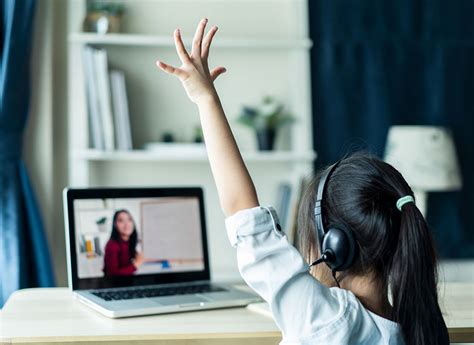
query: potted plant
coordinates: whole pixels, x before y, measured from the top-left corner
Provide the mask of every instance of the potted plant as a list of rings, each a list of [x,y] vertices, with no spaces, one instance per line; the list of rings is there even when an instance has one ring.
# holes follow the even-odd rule
[[[258,148],[260,151],[271,150],[273,149],[278,129],[294,121],[294,117],[284,111],[284,105],[270,96],[265,96],[261,104],[255,107],[243,106],[242,113],[238,115],[237,121],[242,124],[255,130],[257,137]]]
[[[83,28],[84,32],[92,32],[100,34],[113,33],[120,33],[122,16],[126,10],[122,3],[116,3],[108,1],[89,0],[87,3],[87,12],[83,24]]]
[[[106,217],[102,217],[98,219],[97,218],[96,222],[99,232],[103,232],[103,233],[107,232],[107,226],[106,221],[107,223],[107,219]]]

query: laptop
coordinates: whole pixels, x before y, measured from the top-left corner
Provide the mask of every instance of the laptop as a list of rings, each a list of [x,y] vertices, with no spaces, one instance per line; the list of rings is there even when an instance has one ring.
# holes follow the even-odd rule
[[[106,316],[113,318],[240,306],[262,300],[255,295],[227,285],[211,282],[209,263],[203,193],[200,187],[186,188],[96,188],[78,189],[66,188],[63,193],[68,269],[68,284],[74,296],[87,305]]]

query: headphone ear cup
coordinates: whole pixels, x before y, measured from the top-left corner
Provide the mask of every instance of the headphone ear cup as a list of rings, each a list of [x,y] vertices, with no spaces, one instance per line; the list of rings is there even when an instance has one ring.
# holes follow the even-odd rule
[[[331,269],[337,271],[342,271],[350,268],[354,260],[356,252],[356,246],[354,237],[351,230],[339,224],[335,225],[330,225],[328,230],[324,236],[321,248],[323,253],[328,250],[333,254],[333,260],[326,262]]]

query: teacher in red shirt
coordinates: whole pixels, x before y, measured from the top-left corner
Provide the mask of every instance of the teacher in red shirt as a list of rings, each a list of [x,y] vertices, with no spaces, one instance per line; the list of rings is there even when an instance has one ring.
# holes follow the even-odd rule
[[[105,276],[126,276],[131,275],[143,264],[145,260],[142,254],[136,251],[136,247],[138,239],[135,223],[129,211],[123,209],[115,212],[113,219],[111,236],[105,247],[104,264],[104,268],[103,269]]]

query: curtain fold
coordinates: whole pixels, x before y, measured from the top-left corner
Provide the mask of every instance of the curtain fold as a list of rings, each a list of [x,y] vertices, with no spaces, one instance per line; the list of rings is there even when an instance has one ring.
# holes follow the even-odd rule
[[[28,115],[30,94],[30,60],[32,32],[35,4],[35,0],[3,0],[0,4],[1,15],[0,20],[1,47],[0,74],[0,231],[0,309],[12,292],[21,288],[51,286],[55,285],[49,250],[42,221],[34,194],[22,158],[23,134]]]
[[[437,125],[452,129],[463,176],[463,188],[461,192],[429,193],[427,219],[433,229],[441,257],[462,258],[474,257],[474,234],[468,221],[474,212],[474,181],[471,177],[474,166],[474,50],[474,2],[467,0],[452,2],[437,0],[400,0],[391,2],[375,0],[309,0],[310,24],[310,35],[314,43],[312,51],[312,67],[314,146],[318,154],[317,165],[325,165],[338,159],[344,154],[360,149],[366,149],[382,157],[389,126],[394,125]]]

